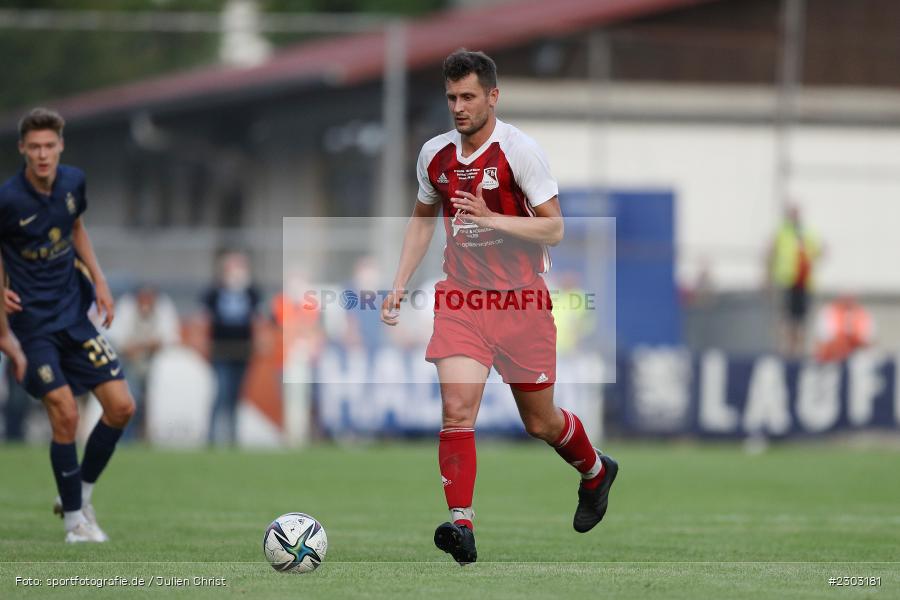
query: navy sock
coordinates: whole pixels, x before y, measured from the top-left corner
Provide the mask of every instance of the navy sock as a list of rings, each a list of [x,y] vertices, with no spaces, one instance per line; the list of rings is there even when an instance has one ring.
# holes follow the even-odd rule
[[[56,481],[58,490],[64,511],[68,512],[80,510],[82,503],[82,494],[81,471],[79,467],[75,443],[63,444],[51,441],[50,452],[51,463]]]
[[[101,420],[95,426],[87,441],[81,467],[81,479],[88,483],[95,483],[107,464],[115,449],[117,443],[124,430],[108,426]]]

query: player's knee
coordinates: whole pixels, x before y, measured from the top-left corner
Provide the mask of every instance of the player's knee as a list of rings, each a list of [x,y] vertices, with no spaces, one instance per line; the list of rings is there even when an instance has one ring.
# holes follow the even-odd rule
[[[133,400],[130,396],[118,403],[107,412],[107,418],[112,426],[119,428],[124,428],[128,423],[134,414],[136,408]]]
[[[474,426],[474,415],[472,409],[463,402],[445,402],[443,410],[443,428],[469,428]]]
[[[523,421],[526,431],[532,437],[546,441],[549,443],[552,442],[554,437],[551,424],[544,419],[533,417],[529,418],[525,418]]]

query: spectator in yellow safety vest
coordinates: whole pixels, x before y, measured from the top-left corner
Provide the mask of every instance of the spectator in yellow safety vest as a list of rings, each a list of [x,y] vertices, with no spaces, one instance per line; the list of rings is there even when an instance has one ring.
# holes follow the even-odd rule
[[[821,247],[817,238],[802,222],[800,210],[797,205],[789,205],[785,212],[785,218],[776,233],[768,254],[767,263],[770,284],[774,285],[781,295],[781,307],[782,351],[791,356],[801,356],[804,347],[807,317],[813,285],[814,268],[822,253]]]

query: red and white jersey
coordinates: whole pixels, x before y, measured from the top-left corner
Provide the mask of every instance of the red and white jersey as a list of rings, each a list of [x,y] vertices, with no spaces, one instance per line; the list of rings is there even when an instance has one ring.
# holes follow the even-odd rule
[[[550,261],[546,246],[523,240],[487,227],[480,227],[456,214],[451,201],[457,190],[475,193],[478,184],[483,182],[482,195],[490,211],[512,216],[535,216],[534,208],[558,195],[558,184],[552,175],[545,155],[535,141],[513,126],[498,120],[490,138],[471,155],[463,158],[461,134],[455,130],[440,135],[425,143],[418,158],[417,174],[419,185],[418,200],[428,205],[443,201],[443,217],[447,238],[444,254],[444,271],[450,277],[473,288],[504,290],[529,286],[539,274],[550,270]]]

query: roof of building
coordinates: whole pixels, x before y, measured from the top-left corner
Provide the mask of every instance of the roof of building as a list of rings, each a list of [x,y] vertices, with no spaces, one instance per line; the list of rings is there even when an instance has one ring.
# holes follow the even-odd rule
[[[247,68],[217,66],[157,77],[78,94],[52,103],[71,123],[120,116],[139,109],[185,108],[196,102],[206,105],[217,100],[268,94],[280,90],[309,87],[353,85],[380,77],[384,67],[385,32],[380,31],[337,36],[299,44],[277,52],[263,64]],[[511,47],[544,37],[557,36],[718,0],[526,0],[474,8],[457,8],[407,22],[407,65],[412,70],[438,63],[455,48],[466,47],[488,51]]]

